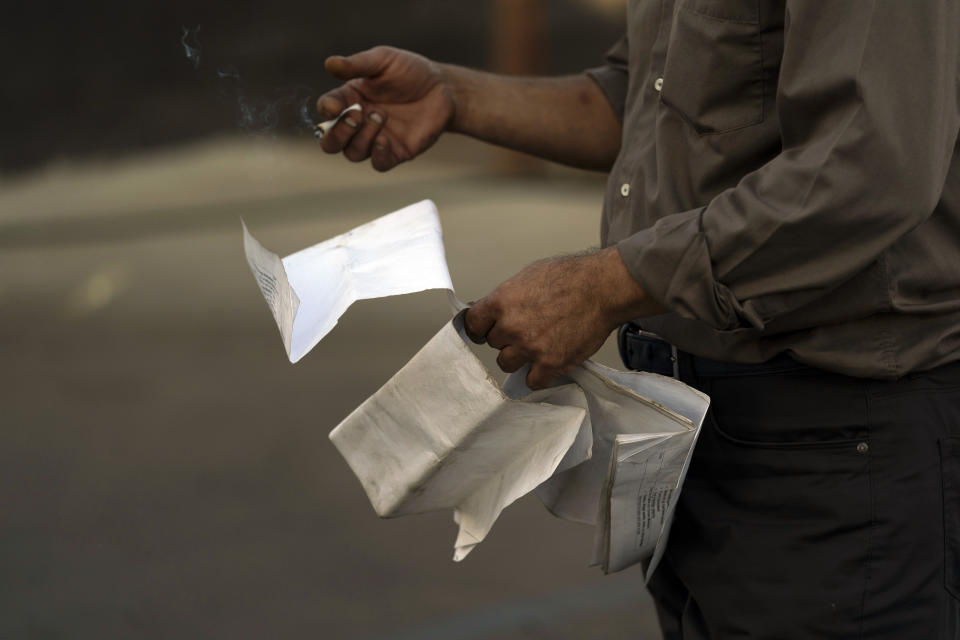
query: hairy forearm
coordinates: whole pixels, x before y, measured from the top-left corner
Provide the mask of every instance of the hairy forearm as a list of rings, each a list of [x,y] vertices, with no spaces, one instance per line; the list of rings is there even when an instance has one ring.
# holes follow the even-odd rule
[[[502,76],[449,65],[440,65],[451,92],[455,110],[448,129],[491,143],[575,167],[609,171],[620,149],[620,123],[601,89],[586,75],[551,78],[529,78]]]

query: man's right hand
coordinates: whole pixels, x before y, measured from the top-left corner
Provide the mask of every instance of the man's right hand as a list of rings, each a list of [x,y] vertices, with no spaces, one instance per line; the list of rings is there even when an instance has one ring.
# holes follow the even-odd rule
[[[351,161],[360,162],[370,158],[373,167],[379,171],[386,171],[403,162],[410,160],[430,147],[449,126],[455,114],[455,105],[452,93],[441,67],[423,56],[390,47],[379,46],[348,57],[332,56],[325,61],[325,69],[334,76],[347,82],[317,99],[317,108],[321,121],[335,118],[350,104],[359,103],[364,111],[348,113],[321,139],[321,148],[328,153],[342,153]]]

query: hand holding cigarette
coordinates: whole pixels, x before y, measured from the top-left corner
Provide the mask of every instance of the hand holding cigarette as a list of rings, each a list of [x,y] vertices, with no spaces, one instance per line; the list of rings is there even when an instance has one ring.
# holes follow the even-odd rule
[[[369,159],[376,170],[385,171],[420,154],[432,145],[451,123],[454,113],[453,94],[442,66],[416,54],[389,47],[377,47],[348,57],[334,56],[327,59],[324,65],[329,73],[346,82],[317,99],[317,112],[325,121],[316,127],[322,149],[328,153],[341,153],[354,163]]]

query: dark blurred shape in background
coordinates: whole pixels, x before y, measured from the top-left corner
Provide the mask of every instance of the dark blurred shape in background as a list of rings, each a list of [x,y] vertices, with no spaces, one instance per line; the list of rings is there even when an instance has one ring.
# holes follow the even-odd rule
[[[620,0],[495,0],[491,2],[446,2],[426,0],[347,2],[307,2],[288,0],[200,3],[176,1],[122,2],[115,0],[89,3],[18,2],[6,7],[0,39],[4,71],[0,94],[4,114],[0,127],[0,172],[18,172],[52,159],[115,153],[176,143],[215,133],[270,130],[279,134],[306,133],[297,113],[305,100],[334,86],[321,65],[328,55],[349,53],[381,43],[411,49],[438,60],[517,73],[574,72],[598,63],[604,50],[618,37],[622,21]]]

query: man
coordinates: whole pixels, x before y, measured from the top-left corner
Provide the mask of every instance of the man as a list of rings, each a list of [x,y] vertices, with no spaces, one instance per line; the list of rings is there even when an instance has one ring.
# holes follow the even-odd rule
[[[676,376],[712,395],[712,405],[681,498],[665,561],[650,582],[666,638],[792,638],[960,639],[960,158],[958,154],[960,9],[954,0],[816,2],[812,0],[630,0],[626,36],[609,52],[606,66],[575,77],[547,79],[507,78],[434,63],[408,52],[382,48],[327,60],[327,70],[347,83],[318,100],[320,116],[330,119],[352,102],[361,102],[364,116],[349,114],[323,139],[323,149],[386,170],[425,151],[443,131],[454,131],[560,162],[610,172],[602,220],[602,251],[533,263],[477,303],[466,317],[468,331],[500,351],[497,363],[508,372],[530,363],[529,386],[541,387],[590,356],[617,326],[626,364]]]

